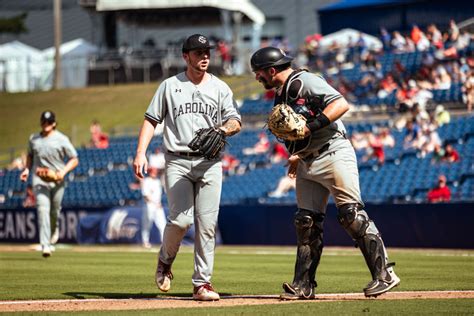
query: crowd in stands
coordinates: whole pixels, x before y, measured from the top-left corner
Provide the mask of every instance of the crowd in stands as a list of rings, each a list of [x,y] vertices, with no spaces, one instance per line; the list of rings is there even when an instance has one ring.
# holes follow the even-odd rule
[[[328,47],[323,47],[319,44],[324,37],[318,34],[308,36],[297,52],[288,52],[296,55],[295,62],[297,66],[325,74],[328,81],[350,101],[356,104],[365,98],[376,97],[381,100],[395,93],[397,103],[405,107],[411,107],[417,103],[424,107],[427,100],[432,99],[432,90],[449,90],[452,86],[460,85],[463,93],[463,98],[468,110],[471,111],[474,99],[474,73],[473,34],[466,31],[459,31],[455,22],[451,21],[448,29],[443,32],[439,30],[436,24],[430,24],[425,30],[415,25],[405,35],[398,31],[389,32],[382,27],[379,38],[383,44],[383,49],[375,49],[367,44],[361,32],[357,38],[351,39],[347,45],[340,45],[336,41]],[[421,56],[419,61],[411,60],[409,64],[401,61],[400,57],[415,54]],[[387,56],[391,56],[394,62],[387,62]],[[284,45],[280,45],[282,49],[288,49]],[[351,75],[346,76],[348,70]]]

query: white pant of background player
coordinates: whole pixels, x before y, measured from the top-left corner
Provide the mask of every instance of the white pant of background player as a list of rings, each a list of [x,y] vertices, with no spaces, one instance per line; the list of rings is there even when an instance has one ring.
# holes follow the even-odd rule
[[[163,207],[161,205],[158,205],[154,202],[147,202],[143,211],[142,218],[142,239],[143,245],[148,246],[150,245],[150,234],[152,227],[153,222],[158,229],[160,234],[160,241],[163,242],[163,236],[166,223],[166,218]]]
[[[213,270],[216,229],[219,209],[222,183],[222,164],[220,160],[207,160],[201,157],[185,157],[167,153],[165,156],[166,160],[165,175],[165,187],[169,205],[169,214],[159,255],[159,260],[168,265],[172,264],[178,252],[181,242],[190,226],[194,223],[195,227],[194,262],[194,273],[192,277],[192,282],[195,287],[210,283]]]

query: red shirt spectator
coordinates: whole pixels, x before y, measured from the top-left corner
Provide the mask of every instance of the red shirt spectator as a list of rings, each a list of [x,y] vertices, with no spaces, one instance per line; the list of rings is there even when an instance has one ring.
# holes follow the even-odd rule
[[[449,188],[446,184],[447,179],[444,175],[440,175],[438,178],[438,185],[434,188],[429,191],[427,196],[429,203],[445,202],[449,202],[451,198],[451,192]]]
[[[231,175],[235,174],[236,170],[240,163],[240,160],[228,153],[224,153],[223,157],[222,158],[222,168],[225,175]]]
[[[458,162],[460,159],[459,154],[454,148],[452,145],[448,144],[445,148],[445,154],[443,158],[443,161],[454,163],[452,162]]]
[[[271,158],[273,163],[278,163],[282,161],[286,161],[289,157],[289,155],[287,151],[285,146],[281,143],[277,142],[274,145],[273,149],[273,153]]]

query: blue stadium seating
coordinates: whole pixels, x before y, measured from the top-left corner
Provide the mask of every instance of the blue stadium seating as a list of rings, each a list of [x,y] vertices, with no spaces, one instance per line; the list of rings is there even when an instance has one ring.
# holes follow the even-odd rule
[[[375,161],[361,162],[362,152],[358,152],[360,175],[360,184],[363,200],[370,202],[382,202],[425,201],[428,189],[433,186],[439,174],[446,174],[452,193],[453,201],[474,201],[474,117],[453,118],[452,122],[437,129],[442,140],[452,144],[462,157],[459,163],[434,163],[431,154],[423,158],[417,157],[416,152],[403,149],[403,131],[391,130],[396,142],[395,147],[386,151],[386,163],[380,166]],[[141,191],[130,189],[130,184],[135,181],[131,166],[136,144],[136,137],[111,138],[109,149],[79,149],[80,164],[67,179],[68,185],[64,200],[64,206],[99,207],[108,207],[141,202]],[[268,192],[274,190],[279,180],[286,173],[286,167],[282,164],[271,164],[269,155],[264,154],[247,156],[243,154],[243,149],[254,145],[258,140],[258,135],[263,130],[245,130],[229,139],[227,151],[236,156],[247,169],[245,173],[226,177],[223,184],[222,197],[222,204],[253,203],[295,203],[295,191],[280,199],[266,197]],[[0,193],[6,199],[0,207],[7,208],[20,207],[27,184],[19,181],[20,170],[9,171],[3,170],[0,174]],[[346,124],[348,135],[355,132],[372,131],[379,127],[389,127],[388,121],[375,122],[362,122]],[[162,137],[155,137],[150,146],[150,152],[162,144]],[[270,134],[269,141],[277,141]],[[163,194],[163,204],[167,197]]]

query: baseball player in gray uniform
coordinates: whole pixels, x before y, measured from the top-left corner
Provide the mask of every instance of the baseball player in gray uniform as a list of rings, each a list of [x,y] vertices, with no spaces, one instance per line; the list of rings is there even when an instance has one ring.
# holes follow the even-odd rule
[[[276,88],[275,104],[285,103],[291,106],[295,112],[303,115],[307,120],[304,139],[296,141],[286,141],[285,143],[290,153],[288,174],[296,177],[297,210],[294,219],[297,236],[297,255],[293,282],[283,284],[284,293],[280,295],[282,299],[303,299],[314,298],[314,290],[317,285],[315,277],[323,247],[323,223],[330,193],[333,197],[338,209],[338,220],[360,249],[373,278],[364,289],[365,296],[377,296],[386,292],[399,284],[400,280],[394,272],[392,267],[395,263],[389,263],[387,253],[379,231],[364,209],[359,186],[359,177],[355,152],[350,142],[346,137],[345,127],[339,118],[350,108],[342,95],[329,85],[321,76],[302,70],[291,69],[292,58],[278,48],[268,47],[258,50],[251,56],[251,65],[256,79],[267,89]]]
[[[165,156],[165,187],[169,204],[169,214],[159,255],[155,279],[159,290],[166,292],[170,289],[172,277],[171,266],[177,254],[182,240],[189,227],[195,223],[194,270],[192,281],[194,287],[193,296],[194,300],[219,300],[219,295],[211,285],[215,248],[215,237],[222,183],[222,164],[220,159],[209,160],[187,147],[197,130],[214,126],[222,129],[226,136],[234,135],[241,130],[240,116],[237,111],[232,92],[227,84],[208,72],[211,45],[206,37],[196,33],[183,42],[182,55],[187,65],[186,71],[169,78],[160,84],[145,114],[145,118],[139,135],[137,151],[133,166],[135,174],[140,178],[144,178],[142,171],[147,169],[146,151],[156,125],[160,123],[164,124],[163,141]]]
[[[38,133],[31,135],[29,141],[26,167],[20,175],[21,181],[26,182],[27,181],[31,170],[36,171],[33,175],[32,182],[33,190],[36,197],[36,201],[38,213],[38,218],[39,234],[43,257],[49,257],[53,248],[52,244],[57,242],[59,231],[58,222],[60,210],[65,188],[64,178],[66,174],[75,168],[79,162],[77,152],[67,137],[56,129],[56,124],[55,114],[51,111],[46,111],[41,114],[40,120],[42,131]],[[38,168],[47,168],[55,172],[56,181],[47,182],[38,175]]]

